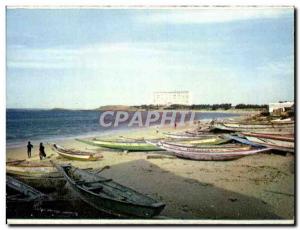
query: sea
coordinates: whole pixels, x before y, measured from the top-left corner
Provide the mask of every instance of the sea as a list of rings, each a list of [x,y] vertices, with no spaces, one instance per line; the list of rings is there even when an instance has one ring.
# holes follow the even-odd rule
[[[128,127],[129,122],[124,122],[116,127],[104,127],[100,125],[99,120],[103,111],[85,110],[40,110],[36,109],[32,110],[24,109],[6,109],[6,144],[7,148],[23,146],[28,141],[38,142],[41,141],[53,141],[57,140],[78,138],[99,136],[112,134],[126,130],[142,128],[137,125],[132,127]],[[219,112],[196,112],[194,120],[203,120],[222,119],[237,116],[239,114]],[[147,112],[143,112],[143,117],[145,117]],[[111,116],[111,122],[115,118]],[[152,124],[157,126],[157,123]]]

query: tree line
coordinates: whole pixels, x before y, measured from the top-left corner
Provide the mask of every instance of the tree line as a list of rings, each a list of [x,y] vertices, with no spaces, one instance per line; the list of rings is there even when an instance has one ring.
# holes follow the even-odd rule
[[[167,106],[162,106],[150,104],[151,105],[147,105],[133,106],[137,109],[152,110],[164,109],[165,110],[212,110],[217,110],[222,109],[220,110],[239,109],[268,109],[268,105],[264,104],[265,105],[251,104],[236,104],[238,105],[234,106],[233,107],[231,103],[223,103],[221,104],[194,104],[190,105],[174,104]]]

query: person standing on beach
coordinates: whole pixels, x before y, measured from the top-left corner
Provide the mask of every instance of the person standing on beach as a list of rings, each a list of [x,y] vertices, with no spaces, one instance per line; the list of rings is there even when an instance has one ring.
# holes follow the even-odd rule
[[[28,158],[31,158],[31,150],[33,147],[33,145],[29,142],[31,141],[28,141],[27,150]]]
[[[40,143],[39,151],[39,155],[40,159],[41,160],[46,157],[45,148],[43,145],[43,143]]]

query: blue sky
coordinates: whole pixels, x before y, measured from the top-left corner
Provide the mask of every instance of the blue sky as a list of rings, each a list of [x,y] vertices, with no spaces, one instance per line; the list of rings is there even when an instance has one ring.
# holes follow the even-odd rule
[[[153,91],[182,90],[189,90],[192,96],[191,102],[196,104],[229,103],[256,103],[261,104],[283,100],[294,100],[294,51],[293,8],[210,8],[186,9],[175,9],[7,9],[7,108],[51,108],[56,107],[89,109],[108,104],[122,104],[131,105],[152,103]]]

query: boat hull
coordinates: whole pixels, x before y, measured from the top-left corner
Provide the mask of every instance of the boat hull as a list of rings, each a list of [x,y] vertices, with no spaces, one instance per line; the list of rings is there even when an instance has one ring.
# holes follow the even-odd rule
[[[51,144],[51,149],[62,157],[68,159],[72,160],[87,161],[94,161],[98,160],[104,156],[98,154],[98,156],[95,155],[97,154],[92,153],[82,152],[76,153],[76,151],[72,151],[64,148],[55,144]]]
[[[213,124],[213,129],[224,130],[224,131],[239,132],[252,132],[264,134],[270,134],[268,133],[277,134],[293,134],[294,132],[294,128],[257,128],[253,129],[249,128],[233,127],[227,127],[223,125],[219,124],[215,124],[214,126]]]
[[[192,147],[175,145],[165,142],[163,142],[162,145],[166,147],[173,148],[175,148],[179,150],[186,151],[204,152],[212,152],[210,153],[219,152],[226,152],[239,151],[248,150],[252,147],[248,146],[239,146],[227,148],[224,145],[223,148],[218,147],[216,148],[215,149],[212,145],[210,148],[203,147],[205,148],[199,147],[195,147],[197,146]]]
[[[207,152],[186,151],[174,148],[170,148],[165,146],[162,146],[162,148],[169,152],[173,152],[177,157],[182,158],[193,160],[210,161],[224,161],[237,159],[246,156],[257,154],[263,152],[269,151],[271,149],[267,148],[255,150],[240,151],[234,152],[236,151],[230,152],[213,152],[215,153]]]
[[[73,190],[76,192],[81,199],[90,205],[99,210],[113,215],[120,216],[128,217],[132,216],[144,218],[150,218],[154,216],[159,214],[163,209],[165,205],[157,202],[151,198],[145,196],[127,187],[126,187],[107,179],[88,172],[83,172],[82,170],[75,168],[71,166],[57,166],[61,171]],[[76,169],[76,173],[82,176],[79,178],[85,178],[83,185],[80,185],[78,179],[77,181],[71,178],[68,171],[71,169]],[[101,188],[97,187],[96,189],[86,188],[90,183],[94,183],[101,184]],[[136,199],[136,202],[121,200],[119,198],[125,198]],[[88,185],[84,185],[87,183]]]
[[[210,138],[215,137],[215,135],[209,134],[195,134],[187,132],[183,134],[176,133],[178,134],[174,133],[162,133],[166,136],[174,139],[194,139],[198,140]]]
[[[20,181],[29,185],[41,191],[45,191],[46,192],[55,191],[58,189],[56,188],[61,188],[66,184],[66,180],[64,178],[59,172],[54,172],[56,173],[52,173],[45,175],[35,176],[19,175],[8,173],[7,174],[14,177]]]
[[[294,144],[293,142],[289,142],[277,140],[272,140],[264,138],[259,138],[251,136],[245,136],[248,140],[254,143],[260,144],[260,145],[271,148],[275,150],[283,151],[288,152],[294,152]]]
[[[290,142],[294,142],[294,135],[281,135],[267,134],[251,133],[242,133],[242,135],[246,136],[250,136],[260,138],[264,138],[272,140],[276,140]]]
[[[57,172],[56,168],[55,168],[51,166],[32,166],[17,165],[13,165],[7,164],[6,167],[6,172],[10,174],[17,175],[22,175],[26,176],[27,175],[39,177],[38,176],[48,175],[46,174]]]
[[[113,202],[109,199],[99,198],[92,195],[78,188],[75,184],[71,183],[70,184],[73,189],[83,201],[87,203],[98,210],[115,216],[123,217],[138,216],[136,217],[149,218],[158,215],[162,211],[163,207],[159,209],[151,209],[151,208],[132,205],[129,205],[125,203],[117,202],[113,201]],[[139,210],[138,212],[136,211]]]
[[[80,140],[78,139],[76,140],[90,145],[112,149],[124,150],[131,151],[161,151],[161,149],[146,143],[140,143],[122,142],[118,142],[120,143],[107,141],[97,140],[90,141],[84,140]]]

